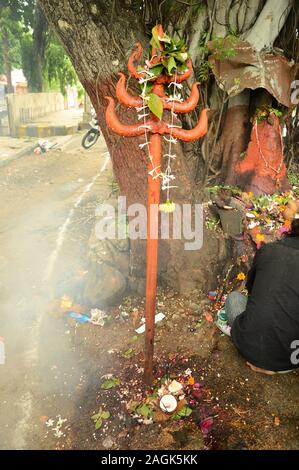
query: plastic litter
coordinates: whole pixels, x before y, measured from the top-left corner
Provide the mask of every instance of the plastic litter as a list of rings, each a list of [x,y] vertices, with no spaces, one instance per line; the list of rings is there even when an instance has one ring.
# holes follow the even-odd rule
[[[155,315],[155,324],[161,321],[165,318],[165,315],[161,312]],[[145,324],[144,324],[139,327],[139,328],[135,330],[137,332],[135,333],[141,334],[145,332]]]
[[[108,315],[103,311],[99,309],[95,308],[96,309],[91,309],[90,314],[91,315],[90,322],[95,325],[102,326],[106,325],[105,324],[105,320],[107,319]]]
[[[217,292],[215,291],[209,291],[208,295],[208,299],[210,300],[214,300],[212,301],[216,300],[217,296]]]
[[[80,324],[84,324],[88,322],[90,322],[90,317],[86,315],[82,314],[72,311],[67,313],[70,318],[72,318],[78,322]]]

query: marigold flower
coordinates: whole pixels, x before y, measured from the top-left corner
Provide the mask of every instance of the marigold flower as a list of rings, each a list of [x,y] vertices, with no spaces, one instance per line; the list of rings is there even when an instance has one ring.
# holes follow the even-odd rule
[[[174,212],[175,210],[175,203],[169,200],[166,201],[166,202],[159,205],[159,209],[161,212],[170,213]]]
[[[190,385],[194,385],[195,384],[195,380],[193,376],[190,376],[188,379],[188,384]]]
[[[265,237],[264,235],[259,233],[259,234],[256,235],[256,240],[259,242],[265,241]]]
[[[242,272],[240,272],[237,276],[237,280],[240,281],[244,281],[246,278],[245,274]]]

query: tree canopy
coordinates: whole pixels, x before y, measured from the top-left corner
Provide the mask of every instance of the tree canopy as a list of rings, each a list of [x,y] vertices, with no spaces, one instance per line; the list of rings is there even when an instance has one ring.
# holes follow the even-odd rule
[[[22,68],[29,85],[30,91],[41,91],[45,89],[59,89],[64,95],[67,84],[74,85],[77,81],[77,77],[73,67],[68,57],[63,48],[53,33],[49,28],[46,18],[35,0],[0,0],[0,73],[8,75],[8,82],[10,79],[11,68]]]

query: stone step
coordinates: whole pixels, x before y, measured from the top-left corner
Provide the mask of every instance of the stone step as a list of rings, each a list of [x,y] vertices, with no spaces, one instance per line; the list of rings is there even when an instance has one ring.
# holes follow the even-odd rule
[[[22,125],[17,127],[17,134],[18,138],[31,137],[48,138],[46,137],[59,136],[70,135],[75,134],[78,130],[78,125],[73,124],[71,125],[60,125],[54,126],[56,125],[40,124],[28,124]]]

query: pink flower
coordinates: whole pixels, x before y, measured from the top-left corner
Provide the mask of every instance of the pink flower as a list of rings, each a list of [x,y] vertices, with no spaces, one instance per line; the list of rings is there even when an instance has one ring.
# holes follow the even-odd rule
[[[208,417],[200,422],[200,427],[203,434],[206,435],[209,433],[214,422],[212,417]]]

